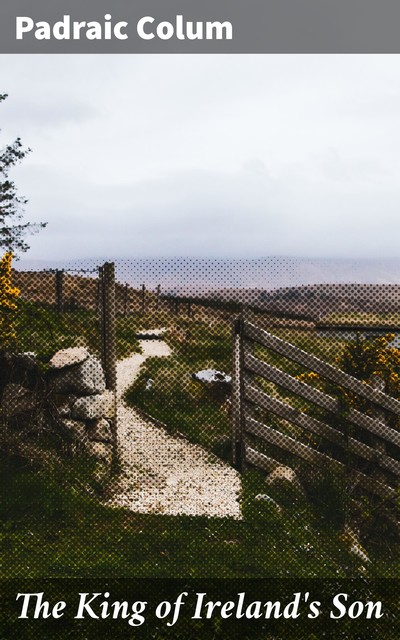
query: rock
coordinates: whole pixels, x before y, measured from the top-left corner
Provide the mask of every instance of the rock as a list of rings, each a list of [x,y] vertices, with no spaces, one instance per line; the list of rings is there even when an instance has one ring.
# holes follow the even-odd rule
[[[344,529],[340,537],[340,539],[348,545],[349,552],[360,560],[364,564],[370,563],[371,561],[367,554],[366,550],[364,549],[359,540],[359,533],[350,528],[348,525],[345,525]]]
[[[49,364],[52,369],[61,369],[79,364],[83,362],[89,358],[89,354],[88,350],[84,347],[74,347],[76,348],[71,348],[59,350],[51,359]]]
[[[97,442],[88,440],[86,444],[86,450],[88,454],[98,459],[107,463],[107,464],[111,464],[113,455],[113,450],[112,445],[100,442]]]
[[[114,418],[114,408],[115,398],[113,392],[107,390],[100,394],[83,397],[77,399],[72,408],[72,418],[79,420],[93,420],[103,418]]]
[[[70,418],[73,404],[77,400],[77,396],[70,394],[66,396],[61,394],[54,396],[54,401],[58,411],[58,415],[63,418]]]
[[[282,509],[280,505],[272,498],[266,494],[257,494],[254,499],[257,501],[262,501],[267,503],[274,507],[277,511],[278,513],[282,513]]]
[[[220,384],[230,386],[232,378],[227,374],[218,370],[212,369],[206,369],[193,374],[192,378],[205,384]]]
[[[88,395],[102,393],[106,388],[106,384],[105,377],[101,363],[94,356],[89,356],[82,362],[66,368],[60,369],[53,379],[53,388],[55,392],[62,393],[68,393],[72,392],[78,395]]]
[[[228,397],[223,403],[220,407],[220,411],[226,415],[227,416],[231,416],[232,412],[232,403],[231,398]]]
[[[10,418],[18,415],[35,412],[39,405],[39,400],[37,395],[32,391],[16,383],[8,383],[4,388],[1,401],[1,408],[4,416]]]
[[[166,328],[160,328],[162,329],[157,329],[146,331],[142,331],[136,334],[136,339],[141,340],[157,340],[162,339],[166,331]]]
[[[296,473],[291,468],[284,466],[279,466],[270,473],[266,479],[266,484],[269,486],[273,486],[281,490],[287,497],[300,498],[305,499],[306,495],[305,491]]]
[[[87,442],[88,438],[86,427],[86,422],[69,419],[62,419],[61,424],[62,428],[66,430],[73,438],[82,442]]]
[[[112,432],[110,423],[105,418],[101,418],[96,420],[88,426],[88,436],[90,440],[108,443],[112,443]]]
[[[9,354],[9,358],[11,362],[12,367],[20,367],[21,369],[29,371],[36,368],[38,364],[37,355],[33,352],[24,352],[22,353],[17,353]]]

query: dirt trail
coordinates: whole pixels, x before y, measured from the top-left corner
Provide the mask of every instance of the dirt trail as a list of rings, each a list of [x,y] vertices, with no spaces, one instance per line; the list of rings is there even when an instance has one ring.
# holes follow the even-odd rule
[[[176,515],[180,514],[240,518],[241,514],[239,505],[240,483],[239,475],[233,468],[214,458],[206,451],[199,446],[191,444],[183,438],[171,436],[161,429],[148,422],[122,400],[122,395],[138,375],[140,367],[149,356],[170,356],[170,350],[167,344],[160,339],[150,341],[141,341],[142,354],[135,354],[119,362],[117,370],[118,402],[118,432],[122,470],[119,492],[112,498],[112,504],[127,507],[137,512]]]

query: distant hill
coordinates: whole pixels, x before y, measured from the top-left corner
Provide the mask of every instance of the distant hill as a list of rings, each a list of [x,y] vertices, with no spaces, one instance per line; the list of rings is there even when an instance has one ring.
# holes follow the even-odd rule
[[[400,309],[400,259],[361,260],[276,258],[275,257],[251,260],[202,259],[182,258],[115,260],[118,285],[117,300],[121,309],[129,301],[129,306],[140,308],[140,287],[145,284],[148,296],[160,284],[162,295],[228,301],[251,306],[275,315],[299,317],[316,321],[333,313],[372,313],[379,314],[398,313]],[[70,275],[66,276],[66,300],[91,308],[96,306],[97,286],[95,277],[98,266],[106,260],[101,258],[67,262],[23,261],[16,263],[17,270],[23,269],[25,273],[16,274],[16,284],[21,287],[27,297],[38,301],[44,296],[47,302],[54,303],[54,274],[42,273],[40,278],[38,272],[44,269],[64,268]]]
[[[400,284],[400,258],[364,259],[319,259],[272,257],[252,259],[182,258],[171,258],[115,259],[117,278],[121,283],[126,283],[138,289],[144,283],[147,289],[153,289],[160,284],[164,293],[205,293],[222,289],[271,291],[277,289],[313,285],[336,284]],[[17,269],[37,271],[46,268],[64,268],[71,270],[95,271],[98,265],[104,262],[104,258],[73,260],[61,262],[47,261],[30,261],[25,258],[14,265]]]
[[[396,284],[324,284],[296,287],[283,288],[272,292],[261,292],[257,298],[260,307],[275,314],[288,314],[318,320],[331,314],[346,314],[350,312],[357,314],[392,314],[400,312],[400,285]]]

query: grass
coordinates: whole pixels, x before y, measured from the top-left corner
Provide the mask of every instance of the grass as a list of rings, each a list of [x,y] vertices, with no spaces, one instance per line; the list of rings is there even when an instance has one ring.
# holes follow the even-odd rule
[[[298,580],[321,579],[334,580],[366,575],[359,559],[349,553],[349,544],[342,538],[343,504],[333,485],[327,481],[316,487],[312,503],[284,502],[278,490],[266,486],[263,474],[254,470],[243,473],[242,521],[216,518],[135,514],[123,509],[110,509],[95,496],[84,492],[85,478],[91,471],[85,460],[67,463],[50,473],[4,457],[0,462],[0,482],[5,491],[0,507],[0,546],[2,558],[0,577],[17,581],[29,579],[40,585],[43,578],[67,579],[90,578],[105,581],[112,579],[214,579],[239,580],[241,591],[247,579],[293,579],[298,590]],[[138,379],[128,393],[128,400],[167,424],[168,429],[181,431],[191,440],[228,459],[230,452],[230,420],[222,410],[225,395],[211,392],[192,379],[192,373],[203,368],[231,369],[231,331],[228,322],[207,323],[164,317],[160,314],[157,325],[154,318],[123,318],[118,321],[119,354],[124,354],[138,348],[134,336],[138,328],[175,325],[167,339],[173,349],[172,357],[147,359]],[[20,319],[23,350],[35,350],[45,359],[61,346],[72,346],[80,335],[94,348],[95,324],[91,312],[60,317],[47,310],[27,307]],[[389,541],[367,550],[371,559],[366,574],[372,578],[397,578],[400,567],[397,546]],[[342,347],[340,340],[328,352],[329,339],[282,328],[275,333],[331,361]],[[190,620],[180,636],[177,629],[148,628],[148,638],[206,638],[204,629]],[[52,637],[98,639],[104,627],[81,630],[76,621],[69,626],[55,628]],[[302,627],[296,625],[292,633],[271,633],[270,625],[264,626],[262,635],[258,629],[240,634],[240,638],[318,638],[320,633],[300,635]],[[273,504],[254,498],[266,492],[285,507],[280,513]],[[217,621],[211,628],[210,638],[229,638]],[[128,637],[126,622],[122,632],[114,627],[108,637]],[[38,625],[26,629],[23,638],[37,638]],[[14,630],[2,634],[9,640],[20,637]],[[145,388],[149,377],[155,382],[148,392]],[[379,630],[379,638],[393,637]],[[76,594],[76,586],[71,586],[71,596]]]
[[[320,321],[321,324],[338,325],[351,325],[387,327],[400,326],[400,314],[393,312],[384,313],[356,312],[336,312],[323,317]]]
[[[179,329],[186,331],[186,339],[182,341],[172,331],[167,338],[173,351],[170,358],[151,358],[146,361],[137,380],[127,394],[127,402],[138,407],[165,424],[171,432],[181,431],[190,441],[198,443],[224,458],[228,458],[230,453],[230,419],[222,409],[224,402],[228,396],[228,392],[211,390],[193,379],[192,374],[204,368],[215,368],[226,372],[230,372],[231,342],[229,325],[221,323],[210,328],[204,322],[184,322]],[[148,379],[154,380],[150,389],[146,389]]]
[[[181,328],[186,331],[187,338],[183,341],[177,340],[172,331],[167,339],[172,349],[172,355],[168,358],[150,358],[144,363],[139,376],[127,393],[126,398],[128,403],[141,409],[166,425],[169,431],[182,433],[190,440],[203,446],[226,460],[230,460],[231,450],[231,421],[224,404],[229,393],[208,388],[193,379],[193,373],[203,369],[212,368],[231,373],[232,341],[230,324],[226,322],[218,322],[211,327],[206,322],[181,321]],[[319,336],[312,332],[292,329],[274,329],[276,335],[325,360],[334,363],[336,358],[344,348],[345,342],[337,338],[333,340],[325,336]],[[256,350],[256,355],[276,366],[283,366],[286,371],[296,376],[304,372],[304,368],[272,354],[259,346]],[[153,381],[150,390],[147,385],[149,379]]]
[[[180,431],[191,441],[199,444],[227,461],[231,462],[231,419],[225,408],[228,395],[211,389],[193,380],[192,374],[200,369],[215,368],[230,373],[232,344],[229,323],[217,322],[210,328],[205,322],[181,321],[186,331],[186,340],[177,340],[177,331],[170,333],[168,339],[173,350],[171,358],[152,358],[146,361],[139,376],[126,395],[128,403],[139,408],[163,423],[170,432]],[[320,526],[324,526],[324,519],[341,528],[348,520],[361,529],[362,538],[365,544],[375,545],[377,540],[390,539],[394,549],[398,549],[390,521],[391,515],[371,498],[363,497],[362,508],[355,509],[355,504],[348,502],[347,482],[341,481],[341,490],[336,490],[334,480],[331,476],[315,470],[292,454],[257,439],[256,448],[269,456],[294,469],[300,477],[320,516]],[[279,328],[273,331],[280,337],[334,365],[348,342],[338,338],[317,335],[313,332]],[[271,395],[339,429],[343,429],[343,416],[334,417],[323,409],[317,409],[313,404],[262,380],[257,380],[261,387]],[[332,447],[320,438],[268,412],[260,410],[256,417],[263,422],[309,446],[329,454]],[[303,367],[273,354],[260,346],[256,348],[256,355],[296,377],[305,372]],[[346,465],[349,455],[337,447],[332,454]],[[351,498],[359,493],[358,487],[352,487]]]
[[[20,299],[18,303],[19,307],[15,325],[16,333],[18,337],[17,348],[20,352],[35,352],[44,364],[60,349],[78,346],[85,346],[93,353],[99,355],[100,351],[100,334],[97,313],[86,309],[77,309],[73,311],[65,311],[62,315],[58,315],[55,310],[47,306]],[[141,350],[135,336],[139,320],[135,317],[130,316],[124,317],[117,317],[116,324],[117,357],[122,358]]]
[[[339,539],[339,531],[333,537],[331,529],[320,529],[313,515],[298,507],[280,515],[269,503],[255,501],[254,496],[264,489],[262,475],[253,471],[245,475],[243,489],[243,521],[200,517],[176,517],[134,514],[121,509],[111,509],[101,504],[97,499],[78,490],[74,474],[59,470],[51,475],[25,466],[16,469],[15,462],[3,460],[0,469],[0,480],[7,493],[0,506],[1,528],[1,550],[5,552],[1,572],[3,578],[73,577],[86,576],[94,577],[215,578],[318,577],[332,578],[353,575],[359,567]]]
[[[53,602],[62,599],[69,603],[76,602],[78,592],[121,592],[124,598],[144,598],[150,602],[171,599],[174,593],[204,591],[223,601],[242,591],[250,599],[269,599],[296,592],[314,590],[319,600],[324,592],[354,591],[356,587],[340,580],[358,577],[357,588],[361,585],[371,599],[375,583],[366,585],[360,561],[352,555],[329,519],[321,527],[321,520],[303,504],[289,507],[281,514],[268,503],[255,500],[255,496],[265,490],[264,479],[258,472],[247,472],[243,477],[243,521],[216,518],[135,514],[125,510],[109,508],[76,487],[77,472],[74,467],[66,467],[50,474],[3,459],[0,463],[0,482],[5,491],[0,507],[0,545],[2,560],[0,575],[4,588],[0,601],[0,629],[7,640],[34,640],[38,637],[95,640],[104,637],[122,638],[131,637],[158,640],[162,638],[247,639],[320,638],[328,631],[329,619],[309,627],[307,619],[294,622],[259,621],[233,620],[223,623],[217,616],[212,621],[196,621],[183,616],[172,629],[150,617],[143,627],[132,632],[126,621],[77,621],[68,617],[61,622],[50,620],[16,620],[15,595],[20,592],[43,592]],[[371,555],[368,577],[397,577],[399,568],[398,558],[389,550],[383,555]],[[392,638],[393,626],[391,620],[385,634],[382,624],[368,632],[368,638]],[[352,621],[344,620],[339,627],[345,638],[365,636],[348,634],[345,630]],[[360,621],[360,630],[366,632],[365,620]],[[382,598],[378,585],[375,598]]]

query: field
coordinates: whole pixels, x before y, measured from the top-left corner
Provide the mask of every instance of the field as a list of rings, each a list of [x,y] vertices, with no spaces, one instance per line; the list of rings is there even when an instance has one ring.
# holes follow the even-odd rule
[[[267,488],[272,501],[257,500],[255,496],[266,493],[264,473],[249,469],[243,473],[242,521],[215,518],[154,515],[142,515],[106,506],[111,486],[93,484],[90,459],[75,459],[51,470],[3,454],[0,464],[1,483],[6,490],[0,509],[0,545],[4,555],[1,571],[2,578],[41,579],[97,578],[218,579],[347,579],[366,575],[371,578],[396,578],[399,570],[398,539],[377,518],[373,525],[374,533],[367,542],[368,564],[352,553],[343,531],[346,504],[335,478],[316,478],[307,500],[292,499],[277,488]],[[159,421],[171,433],[178,432],[229,463],[231,459],[231,423],[227,391],[209,388],[193,379],[193,374],[202,369],[214,368],[230,374],[232,370],[232,317],[228,311],[193,306],[190,310],[184,306],[178,314],[168,308],[157,312],[120,315],[117,321],[117,347],[119,359],[141,349],[136,334],[147,329],[166,327],[165,338],[173,350],[170,358],[149,358],[126,396],[128,403]],[[61,317],[49,305],[23,300],[20,304],[17,329],[20,350],[37,352],[44,364],[56,349],[85,343],[94,353],[99,350],[96,314],[92,309],[67,310]],[[253,319],[276,334],[333,364],[345,348],[345,341],[317,335],[313,330],[255,314]],[[303,371],[295,366],[290,372],[297,376]],[[368,504],[370,518],[374,505]],[[215,638],[224,636],[214,630]]]

